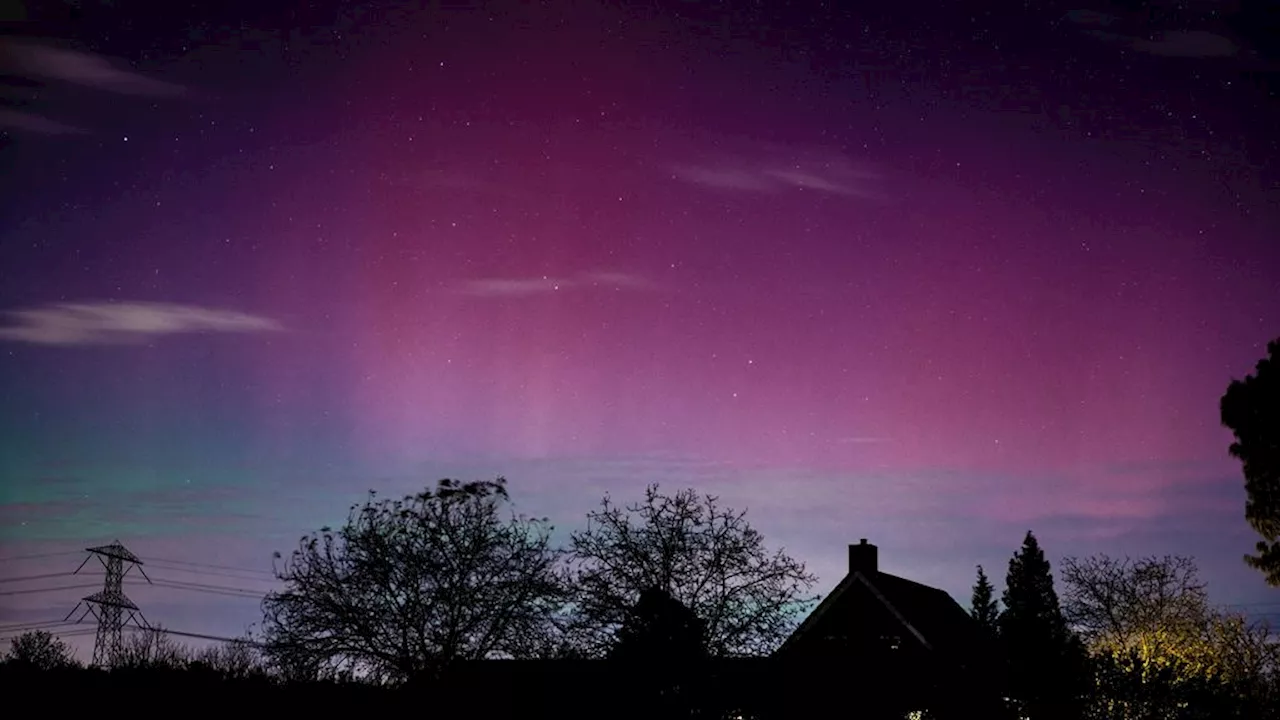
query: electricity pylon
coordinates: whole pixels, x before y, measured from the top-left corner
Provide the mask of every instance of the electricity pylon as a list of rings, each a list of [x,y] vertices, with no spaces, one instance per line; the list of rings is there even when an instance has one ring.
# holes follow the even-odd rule
[[[143,563],[117,540],[113,544],[86,549],[89,554],[73,574],[78,573],[92,558],[97,557],[104,567],[106,573],[102,590],[84,598],[68,615],[67,620],[84,604],[86,611],[76,620],[77,624],[91,613],[97,621],[97,631],[91,665],[102,667],[113,667],[118,664],[121,653],[122,628],[129,622],[142,629],[150,629],[139,608],[124,593],[122,587],[125,574],[136,566],[148,583],[152,582],[141,567]]]

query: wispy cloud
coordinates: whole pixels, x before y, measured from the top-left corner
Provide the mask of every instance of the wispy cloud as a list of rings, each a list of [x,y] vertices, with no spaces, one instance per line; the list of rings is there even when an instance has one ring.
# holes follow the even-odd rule
[[[569,285],[568,279],[544,276],[537,278],[486,278],[463,281],[456,286],[456,290],[459,294],[488,297],[518,297],[553,292]]]
[[[170,96],[183,94],[186,90],[179,85],[155,79],[131,70],[98,55],[31,41],[10,40],[0,45],[0,53],[6,73],[63,81],[119,94],[145,96]]]
[[[1081,8],[1068,11],[1065,16],[1067,20],[1078,25],[1087,26],[1107,26],[1112,25],[1119,21],[1119,18],[1113,15],[1094,10]]]
[[[1074,10],[1066,13],[1066,19],[1081,28],[1084,33],[1099,40],[1127,47],[1133,50],[1159,56],[1193,58],[1225,58],[1238,56],[1242,49],[1232,39],[1217,33],[1201,30],[1152,30],[1144,33],[1130,32],[1118,32],[1122,19],[1116,16],[1090,10]],[[1116,30],[1101,30],[1105,27]]]
[[[655,286],[646,279],[638,275],[616,272],[600,271],[561,277],[546,276],[517,278],[481,278],[462,281],[453,288],[459,294],[482,297],[521,297],[553,293],[577,288],[592,287],[606,289],[650,289]]]
[[[34,308],[11,310],[4,313],[13,320],[12,324],[0,327],[0,340],[62,346],[105,344],[135,341],[145,337],[181,333],[210,332],[258,332],[280,330],[281,326],[273,319],[227,310],[175,304],[142,302],[92,302],[88,303],[63,303]]]
[[[527,197],[526,191],[475,172],[454,167],[442,167],[429,169],[400,180],[392,180],[396,184],[412,188],[420,191],[433,193],[440,190],[451,191],[468,191],[493,196],[518,199]]]
[[[576,284],[589,286],[639,289],[656,289],[656,285],[647,279],[638,275],[625,273],[605,271],[599,271],[582,274],[576,280]]]
[[[792,190],[809,191],[867,199],[878,198],[882,196],[875,186],[878,175],[867,168],[857,165],[840,155],[828,155],[763,161],[738,158],[699,164],[675,164],[670,168],[675,177],[686,182],[717,190],[758,193],[775,193]]]
[[[835,441],[839,444],[879,444],[891,442],[891,438],[871,436],[852,436],[840,438]]]
[[[11,110],[0,110],[0,130],[19,131],[50,135],[85,134],[85,130],[49,119],[35,114]]]
[[[1131,45],[1134,49],[1151,54],[1178,57],[1195,57],[1202,58],[1235,56],[1239,51],[1238,46],[1230,39],[1221,35],[1205,31],[1171,31],[1161,33],[1149,38],[1134,38]]]

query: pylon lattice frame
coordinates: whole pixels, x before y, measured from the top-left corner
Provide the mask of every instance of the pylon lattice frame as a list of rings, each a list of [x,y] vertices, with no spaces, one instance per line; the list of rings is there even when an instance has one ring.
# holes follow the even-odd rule
[[[142,630],[150,628],[137,605],[133,603],[123,591],[123,581],[126,574],[135,567],[150,584],[150,579],[142,569],[143,563],[117,540],[111,544],[86,549],[90,554],[75,572],[79,572],[95,556],[104,567],[105,573],[103,589],[82,599],[68,615],[68,620],[84,604],[85,610],[75,622],[79,622],[89,615],[93,615],[98,624],[92,660],[92,666],[113,668],[120,662],[122,645],[122,632],[125,625],[131,622]]]

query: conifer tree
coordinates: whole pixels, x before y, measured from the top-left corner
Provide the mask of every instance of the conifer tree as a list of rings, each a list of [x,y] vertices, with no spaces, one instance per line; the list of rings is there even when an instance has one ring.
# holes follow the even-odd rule
[[[1061,611],[1050,565],[1033,533],[1028,531],[1021,548],[1010,560],[1003,599],[1004,609],[999,620],[1001,643],[1009,665],[1011,693],[1021,706],[1021,715],[1032,720],[1052,720],[1079,717],[1084,690],[1084,655],[1082,647],[1069,629]]]
[[[1055,588],[1050,565],[1033,533],[1028,530],[1021,548],[1010,560],[1004,593],[1002,599],[1005,609],[1001,616],[1002,629],[1014,630],[1037,641],[1060,643],[1067,629]]]
[[[1268,584],[1280,588],[1280,337],[1267,344],[1268,355],[1259,361],[1254,374],[1246,376],[1243,381],[1233,380],[1220,401],[1220,416],[1222,424],[1233,432],[1234,440],[1229,449],[1230,454],[1241,461],[1247,497],[1245,511],[1246,520],[1260,538],[1256,544],[1256,555],[1244,555],[1246,565],[1262,573]]]
[[[977,579],[972,591],[971,608],[970,614],[978,623],[982,627],[993,636],[998,633],[999,610],[997,601],[994,596],[994,589],[980,564],[977,568]]]

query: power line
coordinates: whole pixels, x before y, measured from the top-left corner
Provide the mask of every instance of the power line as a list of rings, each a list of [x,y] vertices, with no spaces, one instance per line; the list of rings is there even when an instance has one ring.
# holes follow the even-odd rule
[[[255,646],[262,647],[262,643],[244,638],[238,638],[186,631],[168,629],[161,627],[151,627],[140,630],[144,632],[153,632],[189,638],[231,643],[245,643]],[[85,636],[97,633],[97,627],[75,627],[75,623],[69,623],[70,628],[59,630],[45,630],[52,635],[60,637]],[[17,627],[14,631],[0,631],[0,634],[7,633],[11,634],[0,637],[0,641],[12,640],[22,635],[26,631]]]
[[[241,586],[205,583],[188,580],[156,577],[152,579],[152,584],[159,585],[175,585],[194,588],[255,594],[261,596],[270,591],[259,588],[239,587]],[[135,580],[129,580],[130,583],[140,584]]]
[[[217,570],[226,570],[261,575],[265,575],[274,578],[274,573],[266,570],[249,568],[218,564],[150,557],[143,557],[142,560],[148,564],[157,566],[172,565],[200,568],[209,568]]]
[[[69,628],[64,630],[45,630],[45,632],[60,638],[77,637],[80,635],[92,635],[97,633],[97,628]],[[26,632],[7,634],[0,638],[9,641],[22,637]]]
[[[233,643],[244,643],[256,646],[262,646],[262,643],[242,638],[234,638],[197,633],[173,630],[162,628],[154,628],[155,631],[171,635],[201,639]]]
[[[224,585],[218,585],[168,579],[156,579],[151,585],[168,588],[210,592],[217,594],[231,594],[239,596],[260,598],[265,596],[270,590],[253,589]],[[42,587],[0,591],[0,596],[14,596],[72,590],[87,589],[98,585],[82,583],[49,587]],[[129,580],[126,584],[137,585],[145,585],[146,583]],[[70,577],[65,572],[50,577]],[[23,578],[21,580],[37,579],[37,577]],[[14,578],[15,583],[20,579]]]
[[[170,589],[185,590],[225,596],[258,599],[265,597],[267,591],[260,591],[195,583],[187,583],[159,580],[152,582],[152,586]],[[129,583],[135,585],[140,585],[143,583]]]
[[[98,556],[107,572],[101,592],[81,599],[88,604],[86,613],[74,622],[68,622],[79,606],[63,620],[31,621],[0,626],[0,641],[11,641],[25,633],[38,630],[60,637],[75,637],[96,634],[92,664],[111,666],[119,659],[120,635],[126,619],[124,613],[133,618],[141,612],[123,592],[122,584],[134,582],[125,579],[126,563],[131,567],[144,564],[117,541],[111,545],[89,549],[90,557]],[[179,573],[216,576],[251,582],[278,581],[273,572],[211,563],[155,558],[148,560],[159,568]],[[154,582],[143,573],[145,580],[157,587],[232,597],[261,600],[269,591],[162,577]],[[245,639],[153,627],[139,616],[141,628],[176,636],[223,642],[252,642]],[[74,584],[1,591],[0,596],[36,594],[92,588],[96,584]],[[0,583],[19,583],[67,577],[68,573],[41,573],[0,579]],[[72,551],[9,557],[3,560],[21,560],[72,555]],[[90,612],[96,617],[97,627],[76,627]],[[72,575],[78,574],[90,558],[86,559]]]
[[[40,625],[32,625],[24,627],[20,626],[11,627],[0,631],[2,633],[9,635],[16,635],[34,631],[41,631],[48,632],[55,635],[73,631],[96,632],[96,627],[79,624],[74,621],[66,622],[51,622]]]
[[[51,620],[12,624],[0,626],[0,635],[7,635],[11,637],[32,631],[44,631],[54,635],[79,634],[91,634],[96,632],[96,627],[87,627],[75,621]],[[246,638],[237,638],[187,631],[169,629],[162,626],[150,626],[146,627],[126,628],[134,631],[155,632],[186,637],[229,642],[245,642]]]
[[[202,568],[185,568],[156,565],[152,568],[157,568],[167,572],[180,573],[201,576],[213,576],[252,582],[266,582],[275,580],[274,576],[265,574],[259,575],[251,575],[246,571],[236,571],[232,572],[206,569]]]
[[[50,634],[60,638],[68,637],[87,636],[96,634],[98,628],[94,627],[83,627],[76,629],[58,630],[46,631]],[[0,641],[12,641],[22,636],[25,632],[20,632],[13,634],[0,637]]]
[[[95,587],[100,587],[95,582],[88,584],[80,584],[46,588],[34,588],[19,590],[13,590],[0,592],[0,596],[10,596],[54,592],[64,590],[83,589]]]
[[[60,572],[58,573],[50,573],[22,576],[18,576],[6,578],[0,578],[0,584],[23,582],[36,580],[66,577],[70,577],[74,573],[66,572]]]
[[[225,588],[217,586],[192,583],[172,583],[166,582],[159,585],[171,589],[178,589],[189,590],[197,592],[207,592],[217,594],[235,595],[256,598],[261,598],[266,596],[269,592],[234,588]]]
[[[62,625],[70,625],[75,624],[68,621],[58,620],[47,620],[43,621],[32,621],[20,623],[13,623],[5,625],[0,625],[0,632],[6,632],[16,630],[29,630],[38,629],[42,627],[54,627]]]
[[[61,551],[14,556],[0,557],[0,563],[7,562],[14,562],[38,559],[50,558],[78,554],[83,551],[79,550],[70,550],[66,551]]]

